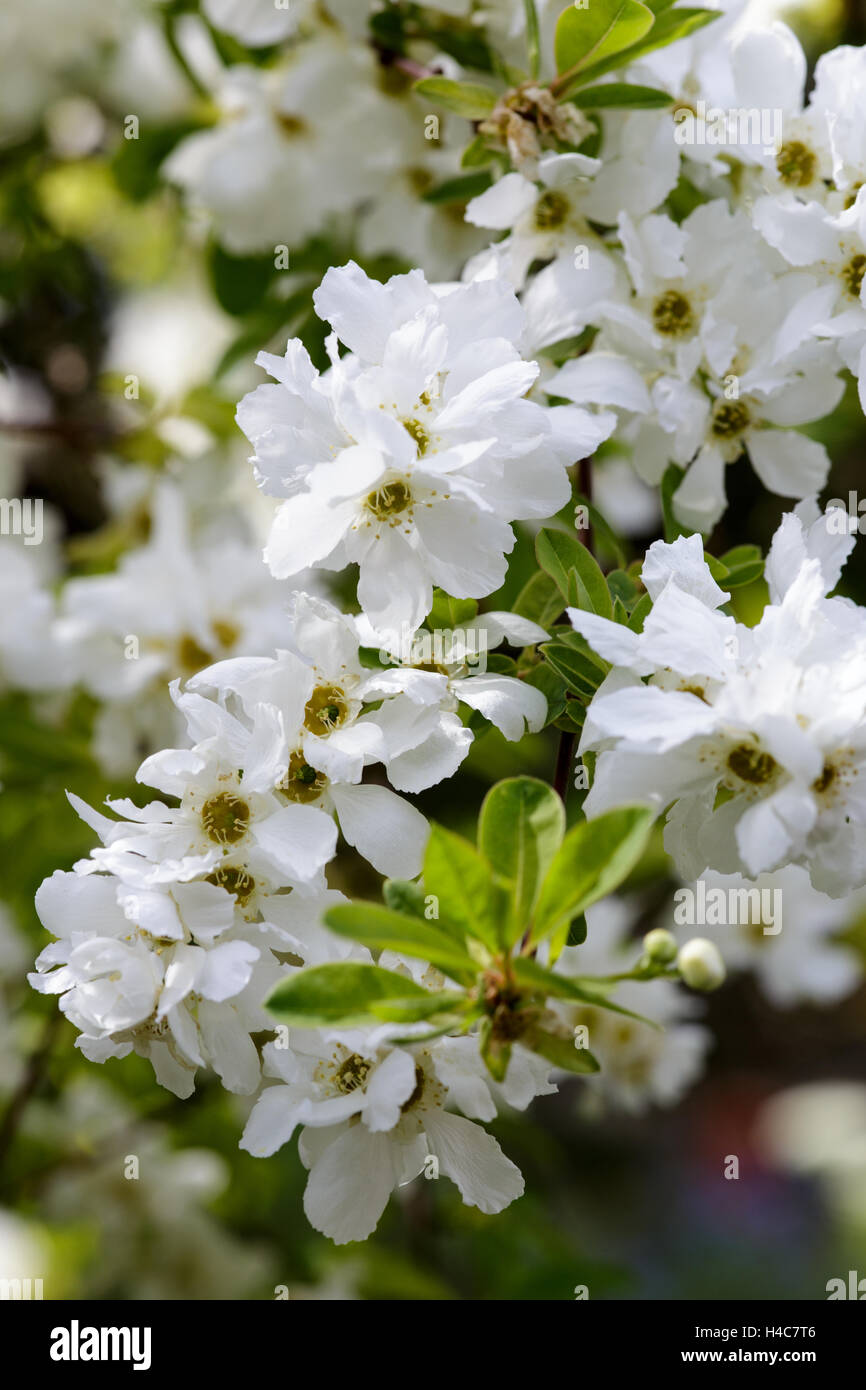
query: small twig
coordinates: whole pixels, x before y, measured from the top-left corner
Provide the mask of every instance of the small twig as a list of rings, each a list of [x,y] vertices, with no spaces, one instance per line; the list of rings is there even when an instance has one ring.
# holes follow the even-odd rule
[[[435,68],[423,65],[407,57],[395,54],[382,55],[386,66],[392,66],[412,77],[416,80],[420,80],[434,76],[441,75]]]
[[[530,72],[530,76],[534,79],[538,79],[540,67],[540,36],[539,23],[535,0],[524,0],[524,5],[526,16],[527,40],[527,48]]]
[[[577,479],[579,492],[586,498],[588,503],[592,503],[592,456],[581,459],[577,466]],[[585,547],[591,551],[593,547],[593,530],[588,516],[587,519],[587,526],[578,528],[578,538]]]
[[[3,1163],[12,1144],[25,1109],[40,1083],[63,1016],[55,1009],[47,1019],[40,1042],[30,1057],[18,1086],[13,1094],[0,1124],[0,1168]]]
[[[0,435],[5,434],[28,437],[34,439],[59,440],[73,448],[84,449],[94,449],[121,437],[121,433],[107,426],[91,422],[83,422],[71,419],[45,422],[0,421]]]
[[[560,734],[560,738],[557,753],[553,785],[555,790],[559,795],[564,803],[566,802],[576,735],[574,731],[562,730]]]
[[[212,94],[190,65],[180,46],[176,31],[176,15],[165,13],[163,17],[163,30],[167,45],[176,63],[198,96],[210,101]]]

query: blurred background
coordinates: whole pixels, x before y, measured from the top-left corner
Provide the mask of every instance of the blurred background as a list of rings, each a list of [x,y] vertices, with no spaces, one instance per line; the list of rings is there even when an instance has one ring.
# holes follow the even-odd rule
[[[526,1196],[495,1218],[463,1206],[451,1184],[419,1179],[398,1194],[369,1242],[338,1249],[309,1228],[300,1205],[306,1176],[293,1145],[260,1162],[236,1147],[249,1103],[205,1079],[186,1103],[159,1089],[141,1058],[90,1065],[74,1048],[75,1030],[25,980],[47,938],[32,907],[41,878],[87,854],[94,838],[65,802],[66,787],[91,802],[134,793],[137,761],[173,736],[166,681],[241,647],[264,611],[279,610],[282,594],[256,566],[271,507],[256,493],[233,416],[238,397],[262,379],[254,354],[300,335],[320,366],[327,362],[310,295],[327,267],[353,257],[379,278],[420,263],[431,278],[452,278],[482,242],[462,220],[465,189],[450,189],[470,127],[450,116],[434,149],[423,138],[424,111],[392,49],[394,8],[408,13],[419,51],[483,69],[469,4],[381,6],[368,46],[364,0],[160,4],[146,0],[2,0],[0,7],[0,496],[44,501],[42,543],[0,535],[0,1277],[42,1277],[45,1298],[154,1299],[305,1299],[594,1299],[825,1298],[828,1280],[866,1271],[866,917],[862,894],[839,906],[789,879],[785,904],[802,903],[779,939],[757,931],[721,945],[732,967],[729,983],[698,1009],[672,986],[657,1001],[670,1026],[663,1040],[640,1025],[608,1029],[601,1081],[571,1080],[525,1115],[501,1118],[492,1129],[526,1177]],[[557,751],[555,730],[509,746],[491,729],[479,731],[456,796],[447,785],[418,798],[423,811],[469,834],[486,787],[516,770],[550,776]],[[623,894],[590,921],[601,961],[614,958],[651,925],[672,925],[673,882],[659,842]],[[627,562],[661,532],[657,500],[612,458],[599,467],[595,499],[621,535]],[[814,60],[828,47],[866,41],[866,8],[856,0],[819,0],[791,9],[762,0],[755,12],[789,22]],[[743,462],[729,469],[729,510],[709,549],[769,540],[783,509]],[[831,423],[808,430],[827,444],[834,461],[827,497],[845,498],[861,479],[865,424],[852,386]],[[238,561],[208,619],[207,637],[185,630],[175,594],[230,539]],[[521,535],[507,585],[484,606],[507,608],[534,567],[532,536]],[[364,896],[379,893],[373,870],[343,856],[333,884]],[[130,688],[120,649],[129,632],[147,642],[149,673]],[[866,603],[866,550],[860,542],[841,590]],[[737,591],[737,615],[754,622],[765,599],[762,582]],[[163,583],[157,617],[140,614],[140,587]],[[292,126],[302,101],[316,139]],[[287,145],[271,148],[276,108]]]

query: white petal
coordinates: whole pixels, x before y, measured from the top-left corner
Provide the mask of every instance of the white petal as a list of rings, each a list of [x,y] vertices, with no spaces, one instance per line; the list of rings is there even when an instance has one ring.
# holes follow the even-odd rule
[[[255,843],[274,871],[285,873],[291,882],[309,883],[316,877],[335,853],[337,834],[333,819],[315,806],[291,805],[282,808],[254,825],[253,834]]]
[[[431,1149],[439,1161],[440,1171],[455,1182],[466,1204],[475,1206],[488,1215],[499,1212],[524,1193],[524,1181],[519,1169],[505,1156],[496,1140],[480,1126],[463,1117],[440,1111],[424,1111],[423,1120]]]
[[[519,741],[527,731],[536,732],[543,726],[547,713],[547,701],[541,691],[515,678],[502,675],[480,675],[453,682],[453,688],[459,699],[479,711],[501,730],[508,741]]]
[[[373,1133],[362,1124],[356,1124],[334,1139],[313,1164],[304,1194],[304,1210],[312,1226],[338,1244],[365,1239],[373,1232],[386,1206],[395,1182],[390,1140],[385,1133]]]
[[[420,871],[430,827],[422,814],[388,788],[373,785],[335,786],[330,788],[343,836],[381,873],[393,878],[414,878]]]
[[[819,492],[823,487],[829,472],[830,458],[824,445],[794,430],[768,429],[748,432],[748,450],[751,462],[762,483],[771,491],[786,497],[803,498]]]
[[[416,1084],[415,1060],[410,1053],[395,1048],[374,1071],[366,1088],[366,1098],[363,1115],[364,1124],[372,1131],[387,1131],[393,1129],[401,1118],[401,1106],[411,1096]]]

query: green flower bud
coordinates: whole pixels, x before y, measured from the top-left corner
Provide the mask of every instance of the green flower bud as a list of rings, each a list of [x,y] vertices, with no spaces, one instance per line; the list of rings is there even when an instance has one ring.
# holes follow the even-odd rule
[[[646,956],[653,964],[662,965],[667,965],[675,959],[678,949],[676,940],[670,932],[664,929],[653,929],[643,937],[643,946]]]

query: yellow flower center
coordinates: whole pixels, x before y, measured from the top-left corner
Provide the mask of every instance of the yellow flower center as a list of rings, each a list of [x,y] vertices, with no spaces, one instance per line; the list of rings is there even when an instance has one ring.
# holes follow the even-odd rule
[[[776,168],[782,182],[791,187],[804,187],[811,183],[815,174],[816,156],[802,141],[794,140],[783,143],[776,156]]]
[[[305,804],[318,800],[327,786],[328,778],[307,763],[302,752],[298,751],[291,755],[287,772],[285,776],[278,786],[279,791],[293,801]]]
[[[554,230],[564,224],[570,212],[570,204],[567,198],[561,193],[554,190],[547,190],[537,201],[534,211],[534,220],[536,228],[540,231]]]
[[[412,495],[407,484],[398,479],[384,484],[375,491],[370,493],[365,500],[365,507],[379,521],[389,521],[405,512],[412,504]]]
[[[863,279],[866,272],[866,254],[860,253],[854,255],[848,263],[842,269],[842,279],[847,291],[852,298],[859,300]]]
[[[201,814],[202,822],[209,838],[222,845],[236,843],[244,837],[249,827],[250,811],[248,804],[241,798],[234,794],[226,792],[209,798],[203,805]]]
[[[657,331],[666,336],[676,337],[690,333],[694,327],[694,314],[692,306],[688,298],[677,290],[668,290],[659,296],[655,301],[652,312],[653,321]]]
[[[732,750],[727,759],[727,766],[737,779],[751,785],[763,785],[772,780],[778,770],[778,765],[772,755],[748,744],[742,744]]]
[[[304,726],[313,734],[324,735],[339,727],[348,717],[348,706],[344,691],[339,687],[330,685],[316,687],[305,707]]]
[[[731,439],[744,431],[748,426],[750,419],[748,407],[742,401],[721,401],[714,407],[711,429],[713,434],[720,438]]]
[[[221,866],[207,876],[206,881],[224,889],[235,897],[240,906],[246,904],[255,892],[255,880],[244,868],[232,866]]]

